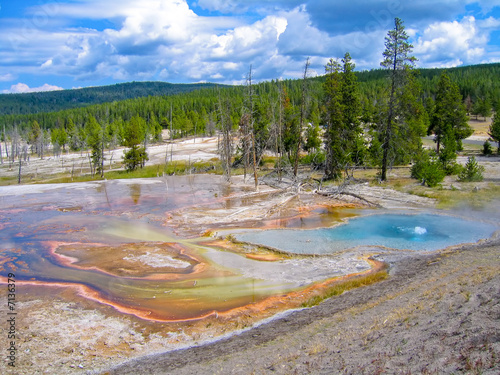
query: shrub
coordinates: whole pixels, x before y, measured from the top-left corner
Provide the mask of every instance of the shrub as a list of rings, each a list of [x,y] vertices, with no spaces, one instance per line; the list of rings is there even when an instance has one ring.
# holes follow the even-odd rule
[[[456,162],[449,164],[444,168],[444,170],[446,175],[457,175],[462,172],[463,167],[458,163],[454,163]]]
[[[441,162],[437,160],[432,158],[427,154],[422,154],[420,158],[414,164],[411,169],[411,177],[416,179],[429,186],[430,187],[434,187],[438,185],[443,180],[446,175],[446,172],[443,167]]]
[[[125,152],[124,157],[125,170],[129,171],[133,171],[140,167],[142,168],[147,160],[149,160],[147,153],[143,147],[139,147],[135,144],[132,148]]]
[[[323,168],[325,163],[326,157],[325,153],[320,151],[316,151],[318,152],[310,153],[301,159],[301,163],[305,164],[309,164],[318,169],[319,168]]]
[[[476,160],[474,156],[470,156],[465,166],[459,174],[458,180],[466,182],[477,182],[483,180],[483,173],[485,168],[479,165]]]
[[[493,149],[489,141],[487,140],[486,140],[483,145],[483,155],[488,156],[493,154]]]

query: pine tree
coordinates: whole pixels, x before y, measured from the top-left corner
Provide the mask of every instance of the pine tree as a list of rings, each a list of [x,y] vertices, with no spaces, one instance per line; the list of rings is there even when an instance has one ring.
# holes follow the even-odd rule
[[[104,168],[103,169],[104,163],[104,132],[102,126],[97,122],[96,117],[90,116],[87,121],[85,125],[85,130],[87,137],[87,143],[91,150],[92,171],[91,172],[92,175],[99,173],[101,177],[103,176]]]
[[[325,122],[327,127],[325,137],[326,159],[325,174],[327,179],[336,179],[340,178],[343,165],[342,161],[345,157],[344,149],[341,141],[340,134],[342,130],[342,116],[343,112],[341,96],[341,84],[340,71],[341,67],[338,61],[331,59],[325,67],[326,77],[323,87],[325,100]]]
[[[320,129],[318,124],[309,124],[306,130],[306,141],[304,147],[305,150],[310,153],[314,153],[318,151],[321,145],[321,140],[319,135],[320,131]]]
[[[462,144],[461,140],[471,135],[473,131],[469,125],[464,104],[458,86],[452,82],[449,76],[444,72],[440,78],[437,89],[434,109],[428,133],[435,135],[435,141],[437,144],[437,152],[440,156],[440,158],[445,165],[456,158],[456,151],[462,150]],[[440,147],[444,145],[444,150]]]
[[[498,110],[495,114],[491,126],[490,124],[489,133],[490,137],[496,142],[498,147],[497,152],[500,156],[500,115]]]
[[[347,152],[347,159],[344,161],[346,173],[350,166],[361,163],[364,145],[361,138],[360,115],[361,114],[357,78],[354,72],[355,65],[352,61],[351,57],[349,53],[345,53],[342,63],[341,88],[341,98],[343,113],[343,132],[342,136]]]
[[[146,121],[140,116],[136,115],[130,119],[126,125],[124,131],[124,145],[130,148],[124,155],[124,162],[127,170],[132,171],[140,167],[144,167],[146,161],[149,160],[145,147],[138,147],[143,142],[146,135]]]
[[[31,145],[32,153],[37,152],[40,156],[41,152],[41,147],[43,134],[39,124],[37,120],[34,120],[32,123],[28,141]]]
[[[401,144],[396,144],[398,139],[397,134],[402,132],[397,129],[408,124],[403,123],[406,119],[401,116],[402,109],[401,104],[401,99],[405,90],[410,71],[414,66],[416,58],[410,55],[413,47],[408,41],[408,37],[401,19],[395,17],[395,25],[394,29],[389,31],[385,39],[385,50],[383,54],[384,58],[380,65],[389,71],[389,91],[385,112],[380,121],[379,126],[379,131],[381,138],[382,155],[381,168],[381,181],[387,181],[387,170],[390,162],[391,152],[395,152],[400,147],[405,147]]]
[[[327,77],[323,88],[325,96],[325,120],[327,125],[326,138],[326,168],[325,173],[327,178],[332,179],[336,179],[340,178],[343,170],[348,171],[349,167],[361,161],[363,144],[360,140],[361,131],[360,124],[360,104],[357,89],[357,79],[354,73],[354,66],[350,56],[347,52],[342,60],[343,66],[331,59],[326,67]]]

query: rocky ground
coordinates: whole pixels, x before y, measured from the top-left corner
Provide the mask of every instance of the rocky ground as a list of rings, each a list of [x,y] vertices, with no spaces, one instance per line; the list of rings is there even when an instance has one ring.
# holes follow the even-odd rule
[[[85,174],[90,174],[89,155],[87,151],[79,152],[69,152],[69,151],[56,156],[50,154],[40,158],[35,155],[30,155],[27,161],[23,161],[21,167],[22,183],[28,183],[33,180],[38,180],[42,178],[50,179],[52,176],[59,175],[70,176],[72,175],[77,176]],[[148,146],[148,165],[163,165],[167,162],[178,161],[185,161],[193,163],[199,161],[205,161],[217,157],[217,137],[206,137],[204,138],[194,138],[172,142],[165,142]],[[113,150],[106,150],[104,154],[105,162],[104,167],[105,171],[123,169],[121,165],[125,148],[121,147]],[[0,166],[0,175],[4,177],[18,178],[19,173],[19,163],[11,164],[6,158],[4,149],[3,162]]]

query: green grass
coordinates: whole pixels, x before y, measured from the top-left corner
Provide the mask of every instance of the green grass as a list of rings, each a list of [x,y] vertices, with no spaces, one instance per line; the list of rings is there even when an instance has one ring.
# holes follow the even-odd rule
[[[78,175],[74,175],[73,178],[68,174],[56,176],[41,176],[34,180],[28,180],[32,183],[58,183],[81,182],[96,181],[106,179],[110,180],[117,179],[149,178],[156,177],[160,177],[164,175],[182,175],[190,172],[195,173],[207,173],[222,174],[220,163],[217,159],[215,160],[191,163],[190,165],[187,161],[177,161],[166,164],[158,165],[151,165],[140,168],[134,171],[114,170],[104,172],[104,178],[97,176],[91,176],[90,174]],[[2,177],[0,180],[0,185],[4,185],[17,184],[17,177]],[[28,177],[24,177],[22,182],[27,182]]]
[[[360,287],[369,285],[382,280],[386,279],[388,276],[387,268],[369,275],[362,276],[358,276],[335,284],[325,290],[320,294],[314,296],[302,304],[302,307],[311,307],[317,305],[326,299],[336,296],[340,295],[346,291]]]
[[[474,190],[475,184],[473,183],[460,183],[460,189],[456,188],[446,189],[437,187],[435,188],[429,188],[421,185],[412,187],[406,190],[407,193],[423,197],[435,199],[438,201],[437,208],[444,209],[449,209],[463,205],[465,202],[472,207],[480,208],[497,199],[500,195],[500,186],[491,183],[484,187],[478,190]]]

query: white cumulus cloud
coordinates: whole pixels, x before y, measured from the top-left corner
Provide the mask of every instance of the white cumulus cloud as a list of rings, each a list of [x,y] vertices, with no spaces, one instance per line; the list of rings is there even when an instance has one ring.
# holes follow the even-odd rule
[[[22,93],[41,92],[63,90],[63,89],[64,88],[53,85],[45,84],[39,87],[36,87],[30,88],[27,84],[23,83],[18,83],[11,86],[10,90],[4,90],[4,93]]]
[[[472,16],[466,16],[461,21],[445,22],[439,22],[429,25],[417,39],[415,45],[414,52],[421,61],[421,65],[449,67],[464,64],[471,64],[481,62],[485,54],[487,45],[489,38],[489,33],[478,26],[479,22]],[[493,24],[492,19],[485,24],[489,25]]]
[[[112,77],[116,79],[153,79],[158,78],[182,81],[205,80],[214,79],[231,83],[242,79],[250,63],[256,67],[272,64],[277,53],[277,43],[286,30],[288,23],[286,18],[278,15],[268,15],[256,21],[246,23],[243,19],[236,17],[205,17],[196,15],[184,0],[145,0],[139,3],[125,0],[118,11],[105,6],[104,11],[122,19],[114,29],[110,28],[101,31],[88,29],[72,30],[62,48],[46,59],[43,68],[55,74],[71,74],[80,79],[99,79],[99,77]],[[63,13],[73,15],[77,5],[62,7]],[[84,8],[81,13],[91,17],[96,17],[94,11]]]

